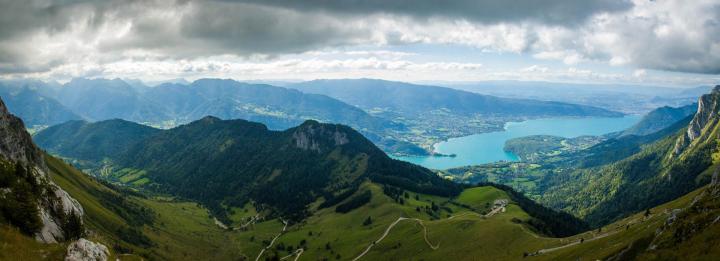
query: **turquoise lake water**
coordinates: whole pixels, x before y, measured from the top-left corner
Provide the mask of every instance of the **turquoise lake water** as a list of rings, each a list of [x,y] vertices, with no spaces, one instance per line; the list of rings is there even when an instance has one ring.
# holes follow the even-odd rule
[[[513,154],[503,150],[505,141],[513,138],[534,135],[551,135],[569,138],[586,135],[600,135],[623,130],[638,122],[642,116],[638,115],[629,115],[624,117],[606,118],[595,117],[587,118],[554,118],[531,120],[520,122],[511,122],[506,124],[505,131],[478,134],[450,139],[435,145],[435,151],[444,154],[456,154],[456,157],[438,157],[424,156],[392,157],[434,169],[441,169],[494,162],[503,160],[508,161],[515,161],[519,159]]]

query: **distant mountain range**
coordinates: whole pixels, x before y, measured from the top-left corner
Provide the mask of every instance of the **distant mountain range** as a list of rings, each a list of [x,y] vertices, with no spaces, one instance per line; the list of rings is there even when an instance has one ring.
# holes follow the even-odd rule
[[[383,109],[406,116],[420,117],[435,111],[446,111],[452,114],[468,116],[476,115],[497,116],[516,116],[520,117],[555,116],[621,116],[621,114],[597,108],[557,102],[552,102],[522,99],[510,99],[478,94],[444,87],[428,86],[397,82],[369,79],[359,79],[355,80],[317,80],[290,85],[288,87],[297,89],[307,93],[314,93],[326,95],[367,110],[377,109]]]
[[[323,122],[344,124],[353,127],[387,152],[399,154],[426,155],[431,152],[433,144],[448,138],[499,130],[508,122],[531,118],[565,116],[621,116],[619,113],[593,107],[555,102],[500,98],[445,88],[376,80],[333,80],[313,81],[289,86],[303,91],[262,84],[248,84],[231,80],[201,79],[185,85],[183,81],[167,82],[151,88],[136,80],[83,79],[77,78],[63,85],[30,81],[8,82],[0,87],[0,95],[10,101],[8,107],[34,126],[47,126],[70,120],[98,121],[112,119],[123,119],[161,128],[169,128],[210,115],[225,119],[242,119],[260,122],[274,130],[281,130],[296,126],[309,119]]]
[[[693,103],[685,106],[675,108],[666,106],[658,108],[643,116],[641,120],[633,126],[619,133],[622,136],[631,135],[642,136],[651,134],[661,130],[683,119],[696,113],[697,109],[697,103]]]
[[[14,87],[0,82],[0,95],[5,101],[8,107],[15,113],[22,116],[25,122],[31,127],[39,125],[52,125],[62,123],[71,120],[77,120],[82,118],[76,114],[72,110],[62,105],[56,100],[43,95],[28,87]]]
[[[470,83],[438,83],[438,85],[476,93],[509,98],[520,98],[549,101],[554,101],[586,105],[632,114],[644,114],[656,108],[666,106],[679,107],[693,103],[702,95],[710,92],[713,86],[700,86],[692,88],[678,88],[670,87],[624,84],[564,83],[535,81],[486,81]]]
[[[335,98],[363,109],[372,115],[392,120],[401,123],[410,129],[414,135],[401,136],[401,139],[419,145],[431,152],[435,143],[451,138],[502,130],[507,122],[549,117],[583,117],[587,116],[606,117],[620,117],[620,113],[594,107],[556,102],[524,99],[502,98],[443,87],[420,85],[398,82],[369,79],[358,79],[356,80],[318,80],[288,85],[289,88],[295,88],[304,92],[322,94]]]

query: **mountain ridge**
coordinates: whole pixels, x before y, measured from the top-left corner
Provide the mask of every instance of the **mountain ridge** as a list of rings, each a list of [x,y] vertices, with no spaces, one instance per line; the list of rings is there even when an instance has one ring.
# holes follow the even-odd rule
[[[170,192],[203,202],[222,218],[223,214],[222,204],[242,206],[250,199],[258,203],[276,207],[282,215],[302,217],[307,205],[316,200],[317,194],[329,197],[348,190],[354,190],[362,181],[367,179],[383,184],[388,184],[419,192],[447,196],[458,192],[460,187],[442,179],[430,170],[401,161],[393,160],[360,133],[347,126],[308,120],[296,127],[281,131],[269,130],[264,124],[241,120],[224,120],[211,116],[167,130],[155,130],[142,137],[137,129],[148,128],[134,123],[124,122],[127,131],[114,132],[102,127],[110,122],[102,122],[76,126],[71,123],[49,128],[36,134],[39,144],[64,157],[76,151],[97,151],[99,157],[85,157],[80,160],[96,161],[91,167],[102,168],[97,158],[108,157],[113,162],[115,169],[142,170],[142,175],[153,182],[145,186],[164,192]],[[54,133],[76,133],[94,138],[71,138],[70,140],[91,140],[95,142],[73,147],[47,137],[55,137]],[[109,143],[126,151],[105,154],[99,145]]]
[[[34,144],[31,137],[26,131],[22,120],[9,113],[2,99],[0,99],[0,168],[2,172],[0,176],[0,210],[2,218],[19,227],[26,233],[34,235],[37,240],[48,243],[53,243],[77,238],[83,234],[82,225],[83,208],[76,200],[50,180],[42,152]]]

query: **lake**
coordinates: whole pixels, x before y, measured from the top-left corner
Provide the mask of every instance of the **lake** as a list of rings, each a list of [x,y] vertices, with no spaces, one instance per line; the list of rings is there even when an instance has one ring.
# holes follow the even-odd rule
[[[393,157],[397,159],[406,161],[434,169],[445,169],[455,167],[488,163],[504,160],[509,161],[515,161],[519,159],[514,154],[503,150],[505,141],[513,138],[534,135],[551,135],[569,138],[586,135],[601,135],[626,129],[639,121],[642,116],[638,115],[628,115],[623,117],[607,118],[598,117],[580,118],[549,118],[507,123],[504,131],[478,134],[451,139],[447,141],[435,144],[435,152],[448,155],[455,153],[456,157],[413,156]]]

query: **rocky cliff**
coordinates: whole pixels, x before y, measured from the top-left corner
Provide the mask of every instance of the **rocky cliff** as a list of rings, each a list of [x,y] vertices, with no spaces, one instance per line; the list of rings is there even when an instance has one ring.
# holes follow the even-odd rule
[[[718,134],[715,131],[718,122],[718,114],[720,111],[720,85],[718,85],[708,94],[701,96],[698,101],[697,111],[691,121],[685,134],[679,138],[676,142],[673,152],[671,156],[676,157],[680,155],[694,144],[700,143],[705,140],[712,139]]]
[[[323,149],[336,147],[349,143],[348,134],[343,131],[344,127],[337,125],[320,124],[319,122],[313,121],[307,121],[294,130],[292,136],[297,148],[319,152]]]
[[[26,131],[22,120],[9,113],[4,103],[0,99],[0,160],[6,163],[14,164],[15,172],[4,172],[4,181],[0,186],[2,190],[0,197],[0,205],[4,216],[15,216],[9,220],[11,224],[21,222],[14,213],[20,210],[12,208],[20,205],[24,210],[36,208],[37,210],[39,225],[28,225],[26,232],[33,232],[37,240],[48,243],[63,241],[72,234],[76,236],[78,230],[82,231],[82,222],[83,208],[79,203],[50,180],[48,176],[48,169],[44,162],[43,153],[34,144],[31,137]],[[29,198],[34,200],[28,201],[28,196],[18,196],[19,190],[27,187],[33,193]],[[15,173],[21,173],[26,177],[11,177]],[[71,234],[69,227],[77,231]],[[18,172],[17,169],[24,169]]]

